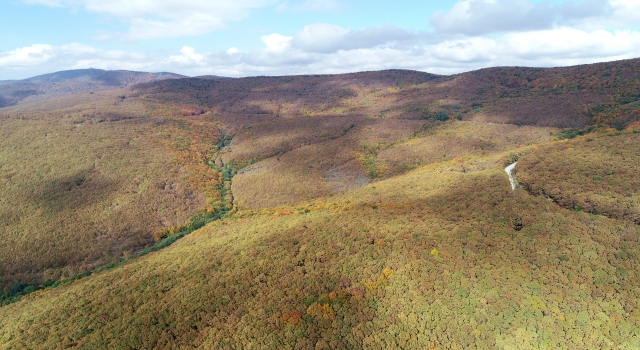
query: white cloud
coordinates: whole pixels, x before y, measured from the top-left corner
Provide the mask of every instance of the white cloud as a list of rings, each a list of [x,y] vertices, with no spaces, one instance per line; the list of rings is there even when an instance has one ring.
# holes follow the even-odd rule
[[[332,73],[393,68],[406,68],[446,74],[499,65],[558,66],[640,57],[640,31],[636,29],[640,20],[640,0],[589,0],[555,3],[548,1],[534,3],[530,0],[459,0],[450,11],[437,13],[431,19],[436,30],[419,32],[406,30],[391,25],[354,29],[327,23],[314,23],[304,26],[292,36],[277,33],[261,36],[262,47],[250,50],[233,47],[219,52],[208,52],[202,47],[183,46],[179,51],[168,54],[161,51],[152,53],[102,50],[81,43],[58,46],[34,45],[0,53],[0,76],[4,77],[26,71],[43,70],[47,72],[64,69],[92,67],[153,71],[171,71],[187,75],[215,74],[233,76],[320,73]],[[29,0],[53,6],[80,6],[90,11],[109,14],[129,21],[137,39],[192,35],[224,27],[226,21],[244,17],[249,8],[267,4],[270,0],[219,0],[214,2],[190,0],[127,1],[119,0],[108,2],[93,0]],[[332,1],[301,1],[287,7],[306,6],[308,10],[319,4],[332,5]],[[111,40],[112,34],[100,33],[94,40]]]
[[[296,34],[292,42],[292,47],[305,51],[320,53],[330,53],[342,50],[350,50],[373,47],[392,44],[419,41],[426,35],[412,33],[393,26],[388,26],[367,28],[355,31],[335,25],[323,23],[316,23],[306,26]]]
[[[582,21],[609,16],[614,13],[614,8],[608,0],[585,0],[579,3],[575,3],[571,1],[558,4],[553,4],[549,2],[534,3],[530,0],[462,0],[457,2],[449,12],[440,11],[433,14],[430,19],[432,26],[440,32],[470,35],[480,35],[489,33],[549,29],[558,25],[569,24],[578,24]]]
[[[269,52],[277,52],[275,53],[283,52],[288,49],[293,38],[292,37],[284,36],[276,33],[272,34],[261,37],[261,40],[267,45],[266,50]]]
[[[321,23],[315,23],[304,27],[303,29],[296,34],[294,44],[297,47],[308,51],[317,52],[321,52],[333,50],[344,38],[351,31],[336,25]]]
[[[131,26],[126,39],[133,41],[143,39],[153,39],[168,38],[188,36],[195,36],[208,33],[212,31],[225,28],[225,24],[214,16],[203,14],[193,14],[191,16],[170,21],[160,20],[150,20],[143,18],[135,18],[131,19]]]
[[[130,29],[125,35],[127,40],[132,41],[143,39],[151,39],[200,35],[224,28],[225,22],[243,19],[248,15],[248,10],[271,4],[275,0],[133,0],[22,0],[28,3],[59,7],[82,8],[88,11],[116,17],[130,23]],[[96,39],[103,39],[105,33],[101,33]]]
[[[355,33],[371,31],[367,28],[356,32],[338,27],[323,25],[314,29],[302,30],[300,36],[292,37],[275,33],[261,37],[265,47],[256,50],[244,51],[233,48],[218,52],[204,52],[184,45],[178,53],[167,55],[120,51],[107,51],[80,44],[71,44],[59,46],[43,45],[34,45],[0,53],[0,76],[7,77],[25,70],[44,72],[88,67],[152,71],[170,71],[191,76],[208,74],[232,76],[265,75],[281,75],[319,73],[335,73],[396,68],[413,69],[443,74],[455,73],[490,66],[514,65],[527,66],[561,66],[640,57],[640,32],[627,30],[582,30],[566,27],[534,31],[508,33],[499,37],[466,37],[442,40],[435,42],[398,43],[393,40],[371,41],[368,47],[356,46],[344,49],[319,51],[309,46],[317,37],[320,44],[332,46],[336,42],[349,43],[348,38]],[[299,44],[304,37],[308,41],[306,46]]]
[[[627,26],[637,26],[640,21],[640,1],[636,0],[611,0],[610,2],[613,9],[612,15],[605,17],[606,24],[605,25],[616,28],[624,28]]]
[[[98,68],[126,69],[131,70],[148,70],[159,66],[157,59],[140,52],[131,52],[116,50],[105,51],[87,45],[75,43],[57,46],[39,44],[0,53],[0,76],[13,76],[22,72],[35,72],[31,75],[61,70],[87,68],[91,67]]]
[[[206,56],[202,54],[196,53],[195,49],[188,46],[184,46],[181,50],[181,55],[172,55],[168,58],[170,62],[174,62],[181,65],[194,65],[201,66],[205,64],[205,60]]]
[[[0,67],[27,67],[42,64],[48,62],[55,54],[55,47],[50,45],[39,44],[35,44],[31,46],[20,48],[6,52],[0,52]]]
[[[77,56],[88,54],[94,54],[100,51],[88,45],[77,43],[72,43],[60,46],[58,49],[68,55]]]
[[[463,63],[486,62],[491,61],[496,59],[497,51],[499,48],[499,43],[493,40],[486,38],[470,38],[468,39],[446,41],[433,46],[429,50],[433,58],[444,61]]]
[[[508,34],[496,38],[480,37],[458,38],[431,43],[421,43],[412,45],[396,44],[392,41],[372,42],[371,46],[320,52],[312,48],[299,45],[300,36],[292,38],[275,34],[268,36],[265,49],[246,52],[235,52],[231,57],[226,52],[210,54],[207,58],[208,65],[198,71],[206,70],[208,74],[242,76],[262,74],[275,75],[286,74],[335,73],[396,68],[414,69],[443,74],[456,73],[490,66],[513,65],[542,66],[559,66],[640,57],[640,32],[632,31],[579,30],[565,27],[551,29]],[[325,30],[310,38],[320,38],[319,44],[341,39],[354,32],[321,25]],[[299,33],[313,33],[303,29]]]
[[[630,31],[616,31],[612,32],[604,30],[584,31],[566,27],[549,30],[533,32],[507,34],[503,39],[502,44],[507,52],[516,57],[534,62],[538,60],[572,60],[585,58],[593,60],[637,57],[640,56],[640,32]]]

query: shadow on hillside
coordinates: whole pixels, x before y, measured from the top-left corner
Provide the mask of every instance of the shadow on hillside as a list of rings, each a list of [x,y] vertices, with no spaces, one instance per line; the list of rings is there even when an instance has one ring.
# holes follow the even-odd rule
[[[0,95],[0,108],[6,107],[11,105],[11,102],[4,97],[5,96]]]
[[[98,172],[94,170],[83,170],[74,174],[45,181],[40,183],[34,184],[33,196],[27,199],[49,212],[55,213],[67,210],[73,210],[82,208],[86,206],[98,203],[106,199],[110,193],[115,191],[120,187],[117,183],[106,178]]]
[[[437,195],[429,198],[429,201],[440,208],[440,212],[445,217],[461,218],[466,217],[472,217],[482,215],[489,215],[495,217],[500,217],[509,216],[513,210],[517,210],[515,207],[518,202],[522,202],[516,197],[523,194],[513,192],[510,186],[509,181],[507,176],[502,174],[493,174],[489,176],[478,173],[475,174],[471,173],[468,178],[456,183],[456,186],[450,189],[441,195]]]

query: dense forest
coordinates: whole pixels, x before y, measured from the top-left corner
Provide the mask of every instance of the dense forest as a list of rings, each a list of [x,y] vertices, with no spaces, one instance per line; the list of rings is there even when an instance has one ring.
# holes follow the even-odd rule
[[[543,69],[516,67],[492,68],[450,76],[398,70],[334,75],[280,77],[167,79],[0,108],[0,291],[0,348],[57,349],[219,348],[224,349],[471,349],[635,349],[640,342],[640,297],[637,280],[640,275],[640,196],[637,170],[640,165],[640,59],[563,68]],[[520,186],[512,190],[504,167],[517,161],[514,172]]]

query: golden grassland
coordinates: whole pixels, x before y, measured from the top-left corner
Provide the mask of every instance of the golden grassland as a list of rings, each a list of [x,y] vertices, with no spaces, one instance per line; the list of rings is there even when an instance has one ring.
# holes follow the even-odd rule
[[[640,311],[637,307],[638,227],[628,222],[562,208],[544,198],[519,189],[512,191],[502,168],[508,153],[467,160],[481,170],[462,172],[455,161],[433,164],[347,193],[297,206],[239,212],[235,216],[213,223],[161,251],[63,287],[42,292],[0,309],[0,343],[5,348],[154,348],[433,348],[634,348],[640,336]],[[514,230],[515,218],[522,218],[523,229]]]

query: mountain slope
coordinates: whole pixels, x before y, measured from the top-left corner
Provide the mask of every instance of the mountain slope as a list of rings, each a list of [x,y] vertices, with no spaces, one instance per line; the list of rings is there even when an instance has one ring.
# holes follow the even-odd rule
[[[473,159],[476,167],[483,163],[486,170],[461,172],[456,161],[430,166],[330,199],[271,211],[245,212],[206,227],[170,247],[115,269],[0,309],[3,322],[0,341],[5,347],[150,348],[402,348],[557,348],[635,346],[640,334],[640,318],[635,301],[638,297],[634,282],[638,271],[638,229],[610,219],[568,210],[518,189],[512,193],[499,156]],[[521,218],[525,228],[514,230],[514,218]]]
[[[634,348],[640,339],[637,279],[640,272],[637,166],[640,162],[638,59],[555,69],[493,68],[451,76],[397,70],[340,75],[166,80],[10,107],[0,111],[0,126],[7,140],[0,148],[0,184],[11,193],[0,202],[3,223],[13,231],[0,230],[0,264],[5,285],[0,300],[12,301],[37,288],[21,282],[43,282],[45,275],[63,279],[0,308],[0,348],[356,348],[508,348],[515,349]],[[113,240],[94,246],[94,227],[113,225]],[[42,264],[43,250],[76,260],[64,266]],[[512,190],[504,166],[516,162],[515,173],[523,187]],[[164,249],[126,260],[157,240]],[[184,228],[201,228],[170,246]],[[125,211],[112,210],[113,195]],[[30,192],[47,194],[30,200]],[[114,262],[94,271],[101,262]]]
[[[159,80],[184,78],[184,76],[172,73],[151,73],[127,71],[106,71],[98,69],[80,69],[78,70],[63,71],[34,77],[22,80],[4,81],[0,83],[0,108],[20,104],[47,100],[68,95],[106,90]]]
[[[5,109],[0,115],[0,186],[3,194],[0,198],[0,287],[6,291],[74,275],[130,255],[156,242],[166,231],[189,223],[191,216],[202,210],[219,210],[219,195],[206,188],[218,186],[219,172],[189,158],[198,154],[208,154],[219,138],[216,126],[202,127],[197,119],[211,118],[205,115],[182,122],[182,132],[194,138],[188,151],[176,149],[176,145],[183,136],[172,128],[169,134],[166,130],[175,120],[167,118],[153,117],[146,110],[144,104],[134,98],[121,98],[128,91],[114,90],[88,94],[93,100],[78,95]]]
[[[96,264],[126,256],[153,243],[161,230],[186,223],[185,219],[203,209],[219,212],[223,207],[266,208],[342,193],[425,165],[457,159],[501,153],[527,145],[546,143],[555,138],[556,129],[548,126],[623,125],[635,122],[636,102],[631,92],[638,83],[638,59],[557,69],[493,68],[450,76],[400,70],[333,75],[204,79],[190,78],[156,81],[119,90],[78,94],[4,109],[5,159],[0,171],[11,191],[3,205],[4,235],[8,237],[3,249],[14,257],[0,260],[4,290],[16,283],[43,283],[49,278],[68,277]],[[114,199],[108,196],[94,196],[95,203],[86,201],[91,191],[72,192],[69,200],[81,207],[69,206],[66,211],[86,210],[87,216],[81,219],[69,214],[41,216],[42,199],[24,207],[28,201],[13,201],[9,198],[38,198],[24,189],[49,188],[43,198],[55,202],[66,198],[60,188],[96,173],[92,170],[107,153],[113,162],[134,157],[141,160],[154,147],[172,156],[178,169],[188,169],[176,186],[160,180],[155,188],[169,189],[147,193],[147,202],[157,205],[170,198],[201,198],[184,202],[188,210],[171,215],[160,214],[144,215],[144,226],[132,225],[135,214],[116,226],[108,224],[115,213],[88,208],[112,208]],[[136,83],[159,75],[116,71],[80,70],[35,77],[23,83],[56,84],[69,90],[76,83],[85,81],[116,85]],[[76,238],[65,238],[62,246],[41,242],[25,230],[26,222],[43,222],[43,231],[63,232],[69,224],[84,243],[68,256]],[[140,165],[119,165],[117,187],[134,179]],[[48,167],[35,182],[29,169],[17,164],[32,157]],[[104,231],[115,237],[104,244],[93,244],[94,236],[103,236]],[[48,139],[27,137],[48,128]],[[128,140],[137,140],[148,145],[135,149]],[[107,146],[102,140],[121,140],[125,142]],[[105,195],[118,192],[99,185]],[[130,203],[143,212],[151,209]],[[25,254],[35,258],[20,260]],[[558,109],[560,103],[571,108]],[[521,108],[533,103],[535,108]]]
[[[396,70],[335,75],[275,77],[257,77],[209,81],[194,78],[162,81],[141,86],[141,92],[155,94],[165,100],[191,102],[219,110],[226,125],[235,127],[305,114],[313,116],[342,114],[378,116],[385,118],[421,120],[455,118],[488,122],[568,128],[582,128],[595,123],[604,123],[620,129],[640,119],[640,72],[640,59],[627,60],[571,67],[553,68],[504,67],[483,69],[451,76],[440,76],[419,72]]]
[[[258,163],[240,172],[232,187],[241,205],[259,207],[287,204],[364,185],[374,179],[388,177],[423,164],[473,154],[494,153],[520,144],[545,142],[556,128],[585,128],[591,125],[611,126],[622,129],[640,120],[640,95],[636,95],[640,82],[640,59],[622,61],[564,68],[540,69],[517,67],[493,68],[450,76],[440,76],[417,72],[397,70],[336,75],[277,77],[259,77],[208,81],[197,79],[170,80],[142,85],[136,88],[138,94],[158,103],[174,103],[214,110],[218,113],[223,132],[233,137],[228,150],[220,155],[220,162],[244,165]],[[444,120],[458,120],[478,123],[476,127],[462,127],[444,139],[424,138],[413,140],[415,133],[429,133],[428,129]],[[499,127],[489,123],[514,124],[528,129]]]

